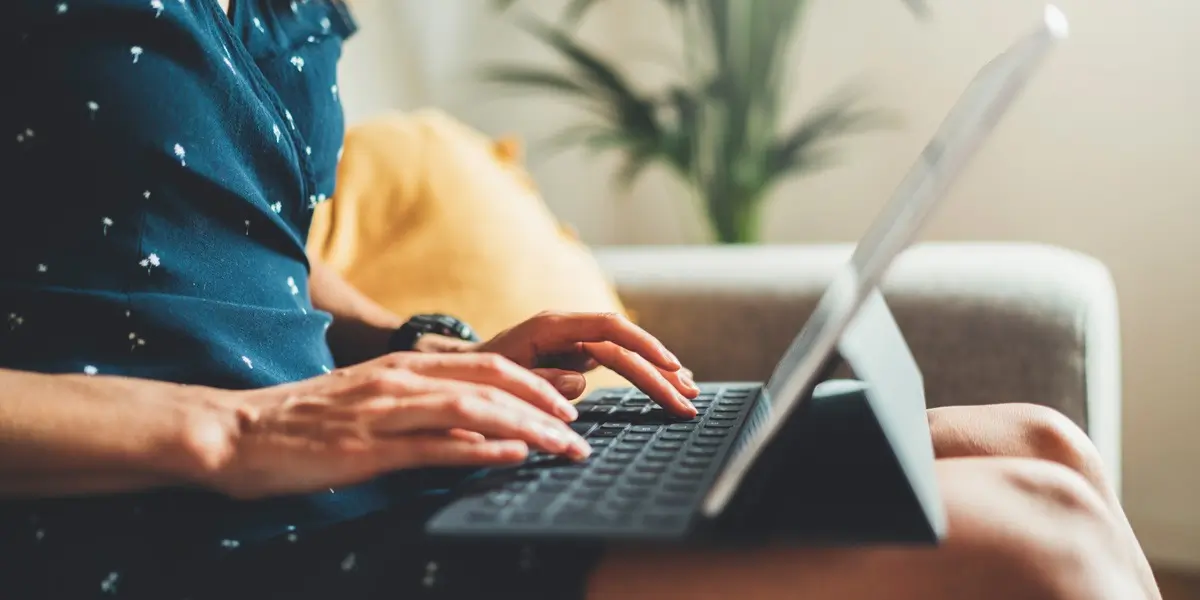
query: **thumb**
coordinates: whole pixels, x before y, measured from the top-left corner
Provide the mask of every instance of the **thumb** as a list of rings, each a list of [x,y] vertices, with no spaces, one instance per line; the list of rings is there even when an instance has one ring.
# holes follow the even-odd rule
[[[576,399],[583,393],[586,386],[586,378],[578,372],[551,368],[538,368],[531,371],[546,380],[554,386],[558,392],[568,399]]]

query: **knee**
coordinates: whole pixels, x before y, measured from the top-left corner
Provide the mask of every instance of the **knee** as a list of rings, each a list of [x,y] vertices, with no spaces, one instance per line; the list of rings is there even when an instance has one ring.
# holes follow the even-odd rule
[[[1006,578],[1022,590],[1022,598],[1053,600],[1098,599],[1131,600],[1145,597],[1138,584],[1136,571],[1125,555],[1117,525],[1098,492],[1077,472],[1061,465],[1043,461],[1014,461],[1002,471],[1004,487],[1011,496],[996,522],[1001,531],[984,543],[984,552],[992,554],[997,563],[1008,565]]]
[[[1104,469],[1100,455],[1085,432],[1063,414],[1054,409],[1039,405],[1015,403],[995,405],[933,409],[928,412],[935,447],[940,457],[999,456],[1041,459],[1065,466],[1082,475],[1095,485],[1101,483]]]
[[[1008,409],[1017,424],[1022,441],[1027,447],[1029,456],[1061,464],[1080,474],[1094,485],[1100,485],[1104,476],[1104,467],[1100,454],[1085,432],[1071,420],[1056,410],[1043,406],[1028,404],[1011,405]]]

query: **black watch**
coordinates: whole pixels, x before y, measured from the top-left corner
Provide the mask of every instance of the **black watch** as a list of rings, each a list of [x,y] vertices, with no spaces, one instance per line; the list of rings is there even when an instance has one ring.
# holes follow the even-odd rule
[[[471,342],[479,342],[479,338],[465,322],[451,316],[439,314],[414,315],[409,321],[395,330],[389,339],[388,350],[392,352],[409,351],[413,350],[418,339],[425,334],[435,334]]]

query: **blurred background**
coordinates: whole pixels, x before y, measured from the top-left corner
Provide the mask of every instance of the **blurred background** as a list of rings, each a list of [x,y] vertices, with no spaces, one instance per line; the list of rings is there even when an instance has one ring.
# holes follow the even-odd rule
[[[1193,64],[1200,51],[1200,2],[1184,0],[1064,0],[1058,4],[1071,20],[1071,39],[1055,53],[967,171],[923,237],[928,240],[1004,240],[1046,242],[1092,254],[1112,269],[1120,298],[1124,355],[1124,494],[1129,514],[1148,552],[1156,562],[1200,569],[1200,366],[1200,166],[1200,70]],[[491,135],[516,134],[528,146],[527,164],[552,210],[592,245],[711,243],[713,236],[695,190],[663,164],[651,164],[629,189],[619,184],[620,152],[592,155],[578,147],[558,153],[543,152],[538,145],[587,118],[578,105],[549,90],[518,93],[481,80],[480,68],[498,62],[541,68],[570,66],[558,53],[516,25],[520,13],[557,23],[568,0],[528,0],[503,13],[486,0],[355,0],[354,7],[361,30],[349,44],[342,68],[342,96],[352,123],[387,110],[437,107]],[[898,0],[811,0],[803,4],[781,68],[779,123],[786,131],[847,83],[855,86],[857,105],[887,113],[887,123],[831,138],[836,160],[775,184],[761,200],[761,227],[752,241],[767,243],[851,242],[862,232],[976,70],[1040,19],[1044,3],[1032,0],[930,1],[926,20]],[[662,0],[604,0],[570,29],[570,39],[614,66],[638,89],[653,90],[687,72],[682,30]]]

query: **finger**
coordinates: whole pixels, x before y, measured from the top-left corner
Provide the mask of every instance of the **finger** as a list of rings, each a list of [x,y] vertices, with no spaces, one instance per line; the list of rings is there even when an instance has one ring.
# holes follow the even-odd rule
[[[693,398],[700,394],[700,389],[695,383],[690,370],[682,367],[679,371],[673,371],[659,370],[665,379],[672,384],[673,387],[687,398]]]
[[[474,442],[436,434],[417,434],[381,441],[371,448],[381,471],[422,467],[481,466],[511,465],[523,462],[528,457],[528,447],[524,442],[515,440],[501,440]]]
[[[590,452],[590,446],[577,434],[560,422],[547,418],[533,418],[519,410],[523,403],[518,399],[505,400],[503,392],[497,390],[477,392],[464,384],[459,390],[449,393],[425,394],[396,399],[391,410],[376,410],[375,414],[369,416],[368,429],[378,435],[400,435],[433,430],[463,429],[481,434],[490,440],[518,440],[553,454],[563,454],[576,458],[585,458]]]
[[[449,430],[448,435],[464,441],[482,442],[486,440],[485,436],[477,432],[457,428]]]
[[[548,432],[544,437],[564,439],[567,443],[565,447],[544,440],[539,446],[552,453],[581,457],[586,456],[590,448],[575,432],[562,421],[496,387],[460,380],[427,376],[405,369],[391,369],[378,367],[372,372],[358,378],[356,385],[340,391],[341,403],[353,408],[356,421],[363,418],[372,419],[389,416],[383,423],[390,426],[407,420],[402,408],[405,402],[416,397],[443,396],[458,398],[473,397],[495,404],[494,409],[502,411],[504,415]],[[457,427],[481,433],[488,437],[496,437],[487,431],[463,424],[451,423],[430,427],[436,430],[444,430]],[[545,381],[528,372],[526,376],[537,380],[541,386],[550,387]],[[409,433],[422,427],[416,426],[403,430]],[[421,421],[411,421],[418,426]]]
[[[499,355],[488,353],[472,354],[429,354],[406,362],[407,367],[422,375],[464,381],[496,387],[562,420],[573,421],[579,417],[576,409],[562,394],[545,380]]]
[[[582,374],[571,370],[548,368],[539,368],[531,370],[534,374],[546,380],[557,389],[560,394],[569,400],[578,398],[583,392],[586,387],[586,380]]]
[[[537,356],[535,368],[555,369],[585,373],[597,368],[598,364],[591,356],[587,354],[582,343],[578,343],[570,351],[551,354],[544,354]]]
[[[560,432],[572,441],[578,441],[578,435],[561,420],[499,388],[486,384],[456,379],[432,377],[405,370],[379,372],[374,379],[360,386],[358,405],[369,406],[380,399],[385,403],[392,401],[393,397],[403,397],[418,394],[436,394],[478,397],[495,403],[504,410],[525,421],[529,421]],[[538,379],[540,385],[549,386],[546,382],[527,371],[526,376]]]
[[[569,351],[581,342],[610,342],[640,355],[658,367],[673,371],[681,367],[679,360],[656,338],[621,315],[613,313],[547,313],[527,321],[531,341],[541,354]]]
[[[698,412],[688,399],[663,374],[660,370],[637,354],[611,343],[588,344],[588,350],[598,362],[624,377],[653,400],[667,409],[677,414],[693,418]]]

